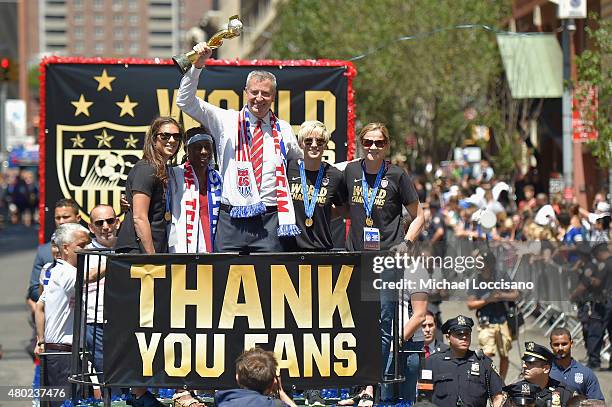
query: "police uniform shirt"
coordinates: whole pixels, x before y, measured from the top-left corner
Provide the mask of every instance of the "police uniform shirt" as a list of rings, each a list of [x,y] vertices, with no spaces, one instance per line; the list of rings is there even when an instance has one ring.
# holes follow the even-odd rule
[[[385,170],[382,177],[377,194],[374,200],[372,211],[373,227],[380,229],[380,250],[386,250],[403,241],[405,235],[402,221],[402,208],[407,205],[418,202],[418,195],[409,174],[399,166],[385,162]],[[348,191],[349,211],[351,222],[347,243],[347,249],[351,251],[358,251],[363,250],[363,232],[366,216],[363,201],[362,181],[363,177],[362,164],[363,160],[348,163],[344,171],[344,178]],[[366,174],[366,181],[371,189],[374,185],[378,174]]]
[[[501,324],[507,320],[507,312],[506,305],[504,301],[489,302],[477,311],[477,315],[479,318],[486,317],[487,323],[492,323]],[[477,287],[481,282],[488,281],[511,281],[511,279],[506,271],[498,271],[496,267],[492,272],[490,278],[485,279],[480,272],[475,278]],[[477,299],[481,299],[492,294],[495,290],[488,289],[470,288],[468,291],[468,296],[473,297]]]
[[[546,386],[538,391],[536,395],[536,407],[551,407],[566,406],[569,400],[574,396],[574,392],[568,389],[565,384],[558,381],[550,377]],[[526,380],[518,381],[519,384],[528,383]]]
[[[313,224],[310,228],[305,226],[306,217],[303,196],[299,165],[297,160],[292,160],[288,162],[287,174],[290,191],[294,205],[296,222],[301,231],[299,235],[291,239],[290,249],[297,250],[329,250],[333,248],[333,241],[331,232],[332,212],[332,205],[341,206],[345,204],[347,199],[347,192],[342,172],[327,163],[322,163],[324,170],[318,197],[314,209],[313,218]],[[311,200],[319,171],[305,170],[309,192]]]
[[[589,262],[582,268],[579,278],[579,282],[587,288],[587,292],[585,294],[585,298],[588,300],[599,302],[606,299],[604,293],[604,288],[607,286],[605,265],[601,266],[597,263],[593,262]],[[592,285],[594,279],[600,280],[600,284],[597,286]]]
[[[572,360],[568,368],[564,370],[555,363],[554,362],[550,372],[550,377],[560,382],[563,382],[570,390],[574,390],[590,399],[605,400],[597,378],[592,370],[573,359]]]
[[[449,345],[448,345],[443,342],[436,339],[435,339],[428,345],[429,347],[430,354],[445,352],[449,350],[450,349]]]
[[[432,370],[432,378],[433,388],[432,402],[441,407],[454,407],[458,405],[459,397],[464,406],[477,407],[486,407],[488,399],[502,392],[503,382],[501,378],[494,368],[491,359],[484,355],[479,360],[474,351],[468,350],[464,358],[454,358],[450,349],[446,351],[433,354],[425,361],[425,369]],[[489,387],[487,391],[487,382]]]

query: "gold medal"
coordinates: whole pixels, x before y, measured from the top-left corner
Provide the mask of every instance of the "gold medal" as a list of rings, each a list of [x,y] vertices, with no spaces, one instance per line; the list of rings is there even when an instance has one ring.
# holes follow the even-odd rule
[[[165,221],[169,222],[173,219],[172,218],[171,212],[167,211],[166,213],[165,211],[164,217]]]
[[[368,217],[367,217],[365,221],[366,225],[369,227],[373,226],[374,222],[372,218]]]
[[[307,227],[311,227],[313,224],[313,219],[311,218],[307,218],[305,221],[305,226]]]

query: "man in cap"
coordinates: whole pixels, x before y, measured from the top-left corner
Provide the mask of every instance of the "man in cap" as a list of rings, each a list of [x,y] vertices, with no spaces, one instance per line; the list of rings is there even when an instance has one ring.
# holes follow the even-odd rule
[[[536,407],[536,394],[539,389],[536,384],[526,383],[516,383],[503,387],[503,389],[507,396],[505,406],[523,406]]]
[[[573,358],[571,350],[573,345],[573,341],[569,330],[565,328],[555,328],[550,335],[550,343],[552,350],[555,355],[555,359],[551,368],[550,377],[565,383],[571,388],[584,395],[589,399],[594,399],[605,400],[597,378],[593,371],[580,363]]]
[[[566,406],[569,400],[573,397],[574,393],[567,388],[565,384],[549,377],[554,357],[554,355],[547,347],[531,342],[526,342],[524,354],[522,358],[523,362],[523,372],[524,380],[515,383],[515,385],[533,384],[537,385],[536,394],[536,407],[551,407]]]
[[[425,362],[425,367],[422,372],[423,378],[430,376],[433,383],[433,389],[432,402],[441,407],[452,406],[462,406],[485,407],[489,398],[495,407],[501,406],[503,402],[502,386],[503,382],[490,359],[480,350],[475,352],[469,349],[471,342],[471,334],[474,323],[472,318],[460,315],[445,322],[441,328],[443,333],[447,335],[450,349],[446,351],[433,354]]]

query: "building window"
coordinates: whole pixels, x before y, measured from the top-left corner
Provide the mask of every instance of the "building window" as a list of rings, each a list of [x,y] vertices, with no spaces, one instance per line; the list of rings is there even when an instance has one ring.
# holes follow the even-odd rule
[[[114,52],[117,53],[122,53],[124,48],[122,42],[115,42],[114,45]]]
[[[129,47],[129,51],[131,55],[137,55],[139,52],[139,45],[136,43],[131,43]]]
[[[75,27],[74,32],[74,34],[75,38],[80,39],[84,38],[83,37],[83,28],[81,27]]]
[[[161,17],[150,17],[150,21],[155,23],[156,22],[169,22],[173,19],[172,18],[171,16],[163,16]]]
[[[104,16],[100,14],[96,14],[94,18],[94,20],[95,24],[100,25],[102,25],[104,22]]]
[[[96,54],[102,54],[104,51],[104,44],[101,42],[96,42],[95,46],[94,47]]]
[[[136,0],[128,0],[128,8],[131,10],[136,10],[138,8],[138,4]]]
[[[100,38],[104,37],[104,29],[101,27],[95,27],[94,31],[95,37]]]
[[[120,11],[123,7],[123,1],[121,0],[113,0],[113,2],[112,7],[113,11]]]
[[[130,14],[132,15],[129,15],[129,23],[132,24],[137,24],[139,20],[139,19],[138,15],[134,14]]]
[[[115,25],[119,25],[123,24],[123,15],[119,14],[115,14],[114,16],[113,14],[113,21]]]
[[[84,49],[84,45],[81,41],[75,43],[75,53],[80,54],[82,54]]]
[[[83,0],[74,0],[74,5],[75,9],[79,10],[83,8]]]
[[[129,28],[129,38],[132,39],[138,39],[139,37],[139,30],[136,28]]]
[[[94,0],[93,2],[93,6],[94,10],[102,10],[103,8],[103,0]]]
[[[124,35],[124,33],[122,29],[120,28],[115,28],[114,33],[114,38],[117,39],[123,39]]]
[[[74,16],[74,23],[79,25],[83,24],[83,17],[82,13],[75,13]]]

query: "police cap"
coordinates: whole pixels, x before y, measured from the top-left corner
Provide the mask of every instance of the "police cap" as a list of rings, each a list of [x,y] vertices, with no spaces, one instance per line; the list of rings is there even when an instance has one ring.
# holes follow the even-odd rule
[[[503,390],[507,393],[508,397],[513,401],[513,403],[519,406],[525,406],[534,404],[536,399],[536,395],[539,389],[539,387],[535,384],[530,383],[526,381],[521,381],[516,383],[503,387]]]
[[[543,361],[547,362],[552,363],[554,358],[554,354],[546,347],[530,341],[531,342],[525,342],[525,351],[522,360],[526,362]]]
[[[444,334],[449,334],[453,332],[464,331],[471,331],[474,324],[473,320],[469,317],[464,316],[460,315],[456,317],[448,320],[442,325],[441,329]]]

